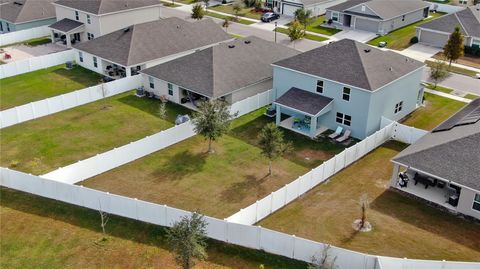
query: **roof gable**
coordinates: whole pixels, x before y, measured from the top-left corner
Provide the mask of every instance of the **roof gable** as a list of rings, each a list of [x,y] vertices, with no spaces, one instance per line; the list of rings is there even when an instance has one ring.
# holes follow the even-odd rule
[[[0,9],[0,18],[9,22],[14,23],[23,23],[38,20],[46,19],[55,17],[55,10],[52,4],[53,0],[10,0],[1,4]]]
[[[442,16],[425,23],[419,25],[418,28],[428,29],[447,33],[451,33],[454,31],[455,27],[459,26],[462,34],[469,36],[480,37],[480,10],[473,6],[457,12]]]

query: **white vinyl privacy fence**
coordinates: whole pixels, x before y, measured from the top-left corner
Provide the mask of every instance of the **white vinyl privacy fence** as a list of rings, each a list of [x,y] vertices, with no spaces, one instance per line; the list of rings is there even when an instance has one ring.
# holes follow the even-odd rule
[[[231,112],[233,113],[237,113],[237,117],[239,117],[249,113],[255,110],[270,104],[273,102],[274,94],[272,89],[267,91],[247,98],[237,102],[231,105]]]
[[[384,117],[382,117],[381,122],[381,128],[382,128],[393,123],[392,135],[392,139],[405,143],[410,144],[416,143],[415,142],[426,134],[428,133],[428,131],[400,124]]]
[[[6,78],[42,69],[66,63],[68,61],[74,61],[74,54],[73,50],[66,50],[64,51],[58,52],[40,56],[12,62],[6,64],[0,65],[0,79]]]
[[[438,12],[451,13],[452,13],[465,9],[465,7],[460,6],[456,6],[447,4],[435,3],[431,3],[430,8],[431,11],[434,10]]]
[[[141,76],[137,75],[94,86],[68,93],[37,101],[5,110],[0,111],[0,128],[3,128],[34,119],[52,114],[78,106],[92,102],[131,90],[140,86],[142,82]]]
[[[32,28],[18,31],[0,34],[0,46],[3,46],[20,42],[25,41],[30,39],[42,37],[50,35],[50,31],[48,27],[49,26],[42,26],[40,27]]]
[[[100,191],[76,185],[69,184],[19,172],[5,168],[0,168],[0,185],[5,187],[88,208],[153,224],[170,227],[184,216],[190,216],[191,212],[153,203]],[[234,223],[206,216],[208,237],[221,241],[270,253],[302,261],[309,262],[313,256],[319,257],[326,245],[322,243],[317,242],[260,227]],[[336,257],[335,263],[339,269],[393,269],[400,268],[405,269],[410,268],[441,269],[470,269],[477,268],[480,264],[468,263],[461,263],[463,267],[459,267],[459,263],[442,262],[442,267],[437,267],[438,261],[409,260],[381,257],[381,262],[374,256],[331,246],[329,253],[330,257]]]

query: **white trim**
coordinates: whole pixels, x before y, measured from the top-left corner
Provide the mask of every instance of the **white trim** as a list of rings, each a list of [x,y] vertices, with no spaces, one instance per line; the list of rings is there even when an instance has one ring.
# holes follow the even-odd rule
[[[57,32],[64,33],[64,34],[68,34],[77,29],[81,27],[83,27],[86,25],[82,23],[83,24],[79,26],[68,31],[67,32],[56,29],[49,26],[47,27]],[[85,29],[84,30],[85,32]]]
[[[311,117],[315,117],[314,115],[303,111],[301,111],[297,109],[281,104],[278,103],[274,101],[273,104],[282,107],[293,110],[300,113]]]

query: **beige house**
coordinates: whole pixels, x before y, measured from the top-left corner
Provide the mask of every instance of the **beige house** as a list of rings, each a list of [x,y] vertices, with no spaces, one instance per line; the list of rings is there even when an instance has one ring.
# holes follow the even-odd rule
[[[157,20],[160,18],[160,13],[161,3],[157,0],[60,0],[54,3],[57,21],[49,26],[51,29],[51,37],[54,42],[65,45],[69,47],[76,43],[87,41],[132,25]]]

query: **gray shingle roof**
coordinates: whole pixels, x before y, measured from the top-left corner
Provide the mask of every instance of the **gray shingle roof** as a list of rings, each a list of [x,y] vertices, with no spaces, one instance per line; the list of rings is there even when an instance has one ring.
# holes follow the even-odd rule
[[[329,8],[328,9],[337,11],[344,12],[353,7],[363,3],[365,5],[370,9],[376,13],[381,19],[386,20],[406,14],[420,9],[425,8],[430,6],[430,4],[419,0],[359,0],[351,0]]]
[[[397,162],[402,164],[457,183],[480,191],[480,120],[475,123],[468,125],[457,126],[448,130],[440,131],[434,131],[426,135],[394,157],[393,161]],[[480,108],[480,99],[476,99],[453,116],[448,121],[456,121],[472,110]]]
[[[428,29],[448,33],[448,34],[453,32],[456,26],[460,26],[462,34],[469,36],[480,37],[480,10],[477,10],[475,6],[470,7],[465,9],[451,14],[446,15],[422,24],[417,27],[419,28]]]
[[[108,60],[121,65],[128,66],[140,64],[149,61],[162,58],[171,55],[232,39],[222,28],[210,19],[194,22],[190,22],[174,17],[135,25],[128,27],[128,31],[122,29],[86,42],[74,46],[75,48]]]
[[[63,19],[52,24],[48,27],[56,30],[58,30],[65,33],[84,25],[83,23],[66,18]]]
[[[353,40],[344,39],[339,41],[311,50],[284,60],[274,63],[274,65],[291,69],[316,76],[367,90],[373,91],[425,65],[423,63],[391,51],[383,51]]]
[[[324,108],[333,101],[333,99],[325,96],[300,89],[293,87],[275,101],[275,103],[300,111],[305,112],[311,115],[316,115]]]
[[[75,9],[94,14],[99,15],[109,13],[122,11],[131,9],[144,7],[156,5],[160,5],[160,0],[59,0],[54,3]]]
[[[240,89],[267,79],[272,78],[272,70],[271,63],[300,53],[285,46],[251,36],[243,39],[239,39],[234,41],[217,45],[147,69],[143,70],[142,73],[173,83],[182,87],[211,98],[217,98],[228,94]],[[248,44],[244,41],[251,41]]]
[[[52,4],[53,0],[9,0],[1,3],[0,9],[0,19],[13,23],[22,23],[39,20],[51,18],[55,18],[55,10]]]

